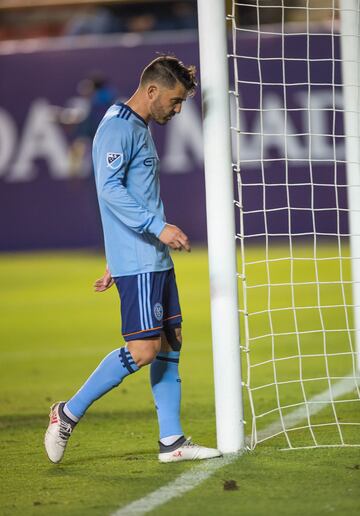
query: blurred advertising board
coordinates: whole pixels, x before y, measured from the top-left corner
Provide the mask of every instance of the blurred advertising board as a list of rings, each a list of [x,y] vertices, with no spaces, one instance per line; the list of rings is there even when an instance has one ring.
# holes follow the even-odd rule
[[[87,39],[40,42],[0,44],[0,251],[47,248],[102,247],[102,236],[91,165],[91,144],[85,144],[80,160],[73,154],[74,127],[59,120],[59,111],[79,105],[78,84],[95,73],[102,73],[122,101],[128,98],[136,87],[143,67],[159,52],[173,52],[186,63],[199,66],[197,35],[178,33],[159,36],[139,37],[133,35]],[[319,59],[315,64],[305,62],[307,49],[305,36],[287,37],[285,48],[287,56],[297,56],[298,60],[283,62],[282,57],[281,37],[269,36],[261,51],[261,57],[279,54],[279,60],[261,62],[263,88],[260,95],[256,37],[251,35],[241,38],[241,52],[244,57],[237,60],[240,82],[240,106],[247,109],[240,116],[241,137],[240,141],[245,231],[249,235],[261,235],[264,230],[264,214],[259,212],[265,207],[269,233],[284,234],[289,233],[289,218],[285,213],[290,202],[291,232],[305,233],[315,226],[309,207],[319,208],[315,216],[316,231],[332,234],[347,232],[346,203],[346,188],[333,186],[345,184],[341,87],[329,83],[340,84],[340,64],[334,66],[328,58],[329,36],[324,33],[317,36],[310,48],[313,55]],[[194,242],[204,242],[206,238],[205,198],[201,120],[201,92],[184,104],[182,113],[165,126],[150,126],[161,161],[161,188],[168,221],[181,227]],[[334,210],[337,205],[343,208],[338,219]],[[235,104],[232,98],[232,114],[235,125]],[[265,174],[267,186],[260,185]],[[288,111],[284,116],[284,97]],[[287,165],[283,159],[285,152],[288,158]],[[317,184],[311,191],[310,181]],[[284,74],[287,86],[282,85]],[[336,120],[332,114],[335,105]],[[266,135],[260,135],[261,126]]]

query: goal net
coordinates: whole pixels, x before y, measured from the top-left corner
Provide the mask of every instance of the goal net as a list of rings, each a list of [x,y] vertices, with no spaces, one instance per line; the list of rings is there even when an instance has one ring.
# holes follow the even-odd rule
[[[228,20],[232,27],[232,44],[229,51],[233,169],[237,180],[236,199],[241,342],[244,394],[247,400],[245,433],[250,437],[249,447],[253,448],[259,443],[273,438],[281,448],[360,445],[360,362],[356,344],[359,339],[360,239],[359,40],[360,7],[358,1],[286,0],[232,0]]]

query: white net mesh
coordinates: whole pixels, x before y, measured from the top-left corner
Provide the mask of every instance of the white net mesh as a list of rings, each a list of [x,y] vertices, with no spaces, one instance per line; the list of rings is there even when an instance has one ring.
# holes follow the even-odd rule
[[[359,225],[353,222],[360,212],[360,171],[359,154],[350,155],[344,128],[345,110],[343,93],[339,6],[335,1],[254,1],[238,2],[233,0],[229,19],[232,25],[232,46],[230,57],[233,89],[230,93],[232,105],[233,164],[238,186],[236,203],[238,219],[240,309],[244,376],[251,418],[247,417],[247,433],[251,432],[251,446],[275,436],[280,446],[292,448],[360,444],[360,414],[359,363],[356,348],[356,312],[360,277],[353,272],[360,266]],[[350,105],[358,126],[351,133],[359,147],[359,82],[351,85]],[[348,33],[357,50],[347,64],[359,68],[359,33]],[[348,9],[358,28],[360,12],[359,2],[348,0]],[[277,25],[265,24],[271,9],[278,18]],[[352,202],[346,175],[352,166]],[[249,20],[253,25],[243,25],[242,19]],[[350,238],[349,219],[353,234]]]

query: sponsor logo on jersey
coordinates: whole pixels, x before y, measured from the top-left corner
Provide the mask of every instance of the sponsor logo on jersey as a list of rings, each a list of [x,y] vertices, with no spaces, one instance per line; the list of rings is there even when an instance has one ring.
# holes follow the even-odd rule
[[[151,166],[157,162],[157,158],[155,157],[151,157],[144,159],[144,162],[143,162],[145,166]]]
[[[154,306],[154,314],[157,320],[160,321],[163,317],[163,307],[161,303],[156,303]]]
[[[106,157],[107,165],[111,169],[115,170],[121,167],[123,160],[123,153],[108,152]]]

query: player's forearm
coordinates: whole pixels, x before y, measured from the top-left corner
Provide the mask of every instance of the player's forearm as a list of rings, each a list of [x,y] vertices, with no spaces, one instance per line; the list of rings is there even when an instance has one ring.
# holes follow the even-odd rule
[[[139,233],[150,233],[158,237],[164,228],[166,223],[163,219],[142,206],[130,195],[125,187],[121,185],[105,185],[102,189],[99,196],[115,216],[124,224],[131,229]]]

